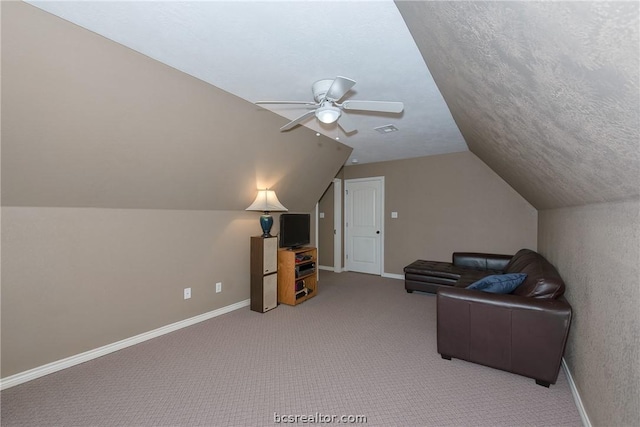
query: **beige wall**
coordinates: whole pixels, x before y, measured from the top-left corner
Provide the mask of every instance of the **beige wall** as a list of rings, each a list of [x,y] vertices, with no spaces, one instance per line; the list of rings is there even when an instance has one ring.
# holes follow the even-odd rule
[[[539,211],[539,251],[556,266],[567,285],[566,296],[573,308],[574,312],[565,358],[572,373],[590,420],[594,426],[636,426],[640,423],[640,289],[640,201],[597,204],[578,207]]]
[[[152,210],[120,209],[2,207],[1,255],[2,282],[1,318],[2,332],[2,378],[93,349],[248,299],[249,295],[249,236],[261,234],[258,212]],[[182,290],[187,287],[192,288],[192,299],[184,300]],[[274,214],[273,235],[277,235],[279,214]],[[215,282],[223,282],[223,292],[215,293]]]
[[[253,201],[257,188],[274,187],[281,202],[293,212],[309,212],[350,154],[351,148],[303,127],[283,134],[278,128],[288,120],[122,46],[22,2],[2,2],[2,378],[249,298],[249,236],[259,234],[258,213],[242,211]],[[194,298],[184,302],[181,291],[191,286]],[[223,293],[214,294],[215,282],[223,281]]]
[[[249,298],[249,236],[260,234],[258,214],[251,212],[101,209],[3,207],[2,212],[2,378],[10,375],[114,342],[169,324],[235,303]],[[192,287],[192,299],[184,300],[182,290],[187,287]],[[220,280],[223,284],[223,292],[215,294],[215,284]],[[277,232],[277,218],[272,233]]]
[[[385,176],[385,248],[384,273],[403,274],[403,267],[417,259],[450,261],[453,251],[472,251],[511,254],[524,247],[537,249],[537,211],[471,152],[449,154],[344,167],[344,179],[350,179],[377,176]],[[398,219],[389,218],[392,211],[398,212]]]
[[[318,204],[319,209],[319,213],[324,213],[324,218],[318,218],[318,232],[319,236],[318,249],[318,262],[320,266],[329,267],[334,267],[334,212],[334,184],[332,183],[324,193]]]
[[[242,210],[252,202],[258,187],[275,189],[281,202],[293,211],[310,211],[350,154],[351,148],[304,127],[282,133],[278,129],[289,120],[23,2],[2,2],[2,206],[76,207],[154,209]]]

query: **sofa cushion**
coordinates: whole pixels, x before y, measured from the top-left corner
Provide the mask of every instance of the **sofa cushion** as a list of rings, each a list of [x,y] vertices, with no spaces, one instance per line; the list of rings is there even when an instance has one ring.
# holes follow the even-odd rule
[[[526,249],[522,249],[516,253],[505,269],[505,273],[526,273],[527,277],[523,284],[515,289],[514,294],[527,297],[556,299],[564,294],[565,285],[562,279],[556,270],[546,259],[536,252]]]
[[[498,274],[502,274],[502,271],[485,270],[487,271],[479,270],[475,270],[469,269],[463,273],[454,286],[460,288],[466,288],[473,283],[482,279],[488,276]]]
[[[507,255],[471,252],[454,252],[452,255],[452,261],[454,266],[484,270],[495,270],[502,271],[513,257],[512,255]]]
[[[511,274],[489,275],[473,283],[466,288],[471,289],[480,290],[486,292],[504,294],[508,294],[512,292],[523,283],[527,276],[525,273],[511,273]]]
[[[518,273],[528,264],[535,261],[537,253],[531,250],[527,249],[521,249],[513,256],[504,269],[504,274],[513,273]]]

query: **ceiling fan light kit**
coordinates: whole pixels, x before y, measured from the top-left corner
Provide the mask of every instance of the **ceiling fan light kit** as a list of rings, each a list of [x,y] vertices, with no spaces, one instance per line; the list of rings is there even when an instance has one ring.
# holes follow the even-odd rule
[[[255,104],[297,104],[311,106],[316,108],[303,114],[280,128],[281,131],[287,131],[309,119],[314,115],[322,123],[329,124],[337,122],[338,126],[347,134],[357,131],[357,129],[350,120],[343,114],[343,110],[351,110],[398,114],[404,110],[403,102],[345,100],[342,104],[338,103],[356,83],[353,79],[339,76],[334,79],[325,79],[316,81],[312,86],[312,92],[316,102],[294,101],[259,101]]]
[[[341,110],[338,108],[330,104],[329,102],[325,101],[322,106],[315,110],[315,114],[318,119],[323,123],[328,124],[333,123],[337,121],[341,114]]]

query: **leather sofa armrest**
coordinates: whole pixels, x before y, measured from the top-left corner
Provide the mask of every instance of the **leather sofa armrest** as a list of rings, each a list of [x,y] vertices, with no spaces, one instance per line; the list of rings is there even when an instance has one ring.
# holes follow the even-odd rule
[[[464,252],[454,252],[452,256],[452,262],[455,266],[462,267],[466,267],[484,270],[504,270],[511,259],[513,255],[492,254],[486,253]]]
[[[572,314],[571,306],[565,299],[539,299],[508,294],[494,294],[461,288],[442,288],[437,291],[437,341],[438,351],[441,355],[469,361],[504,370],[533,378],[543,384],[554,384],[557,378],[568,335]]]

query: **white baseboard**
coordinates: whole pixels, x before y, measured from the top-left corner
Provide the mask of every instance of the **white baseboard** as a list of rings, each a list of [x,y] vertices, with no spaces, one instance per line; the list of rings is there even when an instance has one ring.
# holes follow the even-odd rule
[[[562,357],[562,366],[565,372],[571,392],[572,392],[578,411],[583,423],[584,427],[593,427],[586,412],[585,408],[581,399],[575,383],[572,376],[565,359]]]
[[[334,267],[318,265],[318,269],[320,270],[333,271],[335,270]]]
[[[125,348],[195,324],[250,305],[250,300],[248,299],[197,316],[167,325],[151,331],[147,332],[110,344],[53,362],[4,378],[0,379],[0,391],[35,379],[79,364]]]
[[[403,280],[405,279],[404,275],[398,274],[388,273],[384,273],[384,271],[381,275],[381,277],[396,279]],[[334,268],[332,267],[319,266],[318,268],[322,270],[327,270],[334,271]],[[341,271],[349,271],[346,267]]]

